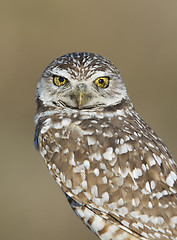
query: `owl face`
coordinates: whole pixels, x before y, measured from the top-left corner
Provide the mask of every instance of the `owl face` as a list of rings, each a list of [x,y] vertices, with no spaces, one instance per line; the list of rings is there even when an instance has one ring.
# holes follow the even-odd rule
[[[53,61],[45,70],[38,84],[37,89],[37,99],[41,100],[44,106],[49,106],[57,108],[65,108],[76,109],[80,111],[87,109],[102,109],[111,105],[119,104],[123,99],[128,99],[127,91],[120,74],[117,68],[111,63],[106,59],[100,56],[95,54],[85,53],[72,53],[63,56]]]

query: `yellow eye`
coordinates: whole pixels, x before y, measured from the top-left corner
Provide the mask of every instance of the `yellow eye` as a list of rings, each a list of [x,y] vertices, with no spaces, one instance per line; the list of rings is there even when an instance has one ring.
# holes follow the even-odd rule
[[[66,78],[59,76],[54,76],[53,79],[53,81],[56,86],[60,86],[65,84],[67,80],[66,79]]]
[[[97,78],[95,81],[96,86],[100,88],[104,88],[108,87],[109,83],[109,78],[107,77],[99,77],[101,78]]]

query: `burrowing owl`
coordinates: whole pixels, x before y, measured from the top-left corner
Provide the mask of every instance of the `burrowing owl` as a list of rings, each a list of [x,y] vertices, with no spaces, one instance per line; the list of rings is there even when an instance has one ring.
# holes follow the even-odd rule
[[[37,103],[35,145],[40,152],[50,172],[65,194],[72,208],[82,220],[100,239],[108,240],[115,239],[123,240],[128,239],[177,239],[177,165],[169,153],[167,148],[156,134],[140,117],[135,110],[129,98],[123,81],[119,71],[112,63],[105,58],[95,54],[87,53],[71,53],[56,59],[46,68],[38,84],[36,97]]]

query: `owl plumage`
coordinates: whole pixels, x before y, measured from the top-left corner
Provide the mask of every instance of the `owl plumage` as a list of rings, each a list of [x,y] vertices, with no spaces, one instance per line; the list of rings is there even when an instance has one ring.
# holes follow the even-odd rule
[[[119,71],[109,60],[96,54],[86,53],[71,53],[54,60],[45,70],[37,86],[36,98],[37,102],[35,145],[40,152],[50,172],[65,194],[72,208],[82,220],[100,239],[107,240],[115,239],[119,240],[146,239],[177,240],[177,165],[160,138],[139,116],[135,110],[128,96],[126,88]]]

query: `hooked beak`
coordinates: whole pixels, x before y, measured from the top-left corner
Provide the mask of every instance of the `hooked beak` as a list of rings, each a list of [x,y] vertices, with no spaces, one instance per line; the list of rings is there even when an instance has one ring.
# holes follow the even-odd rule
[[[86,90],[85,85],[81,84],[79,85],[78,86],[77,91],[75,95],[76,97],[77,104],[79,109],[81,109],[83,105],[86,101]]]
[[[78,94],[78,100],[77,98],[78,103],[78,107],[80,110],[84,101],[85,93],[82,91],[81,90]]]
[[[85,92],[81,90],[79,90],[76,95],[76,99],[77,103],[79,109],[81,109],[83,105],[85,102]]]

